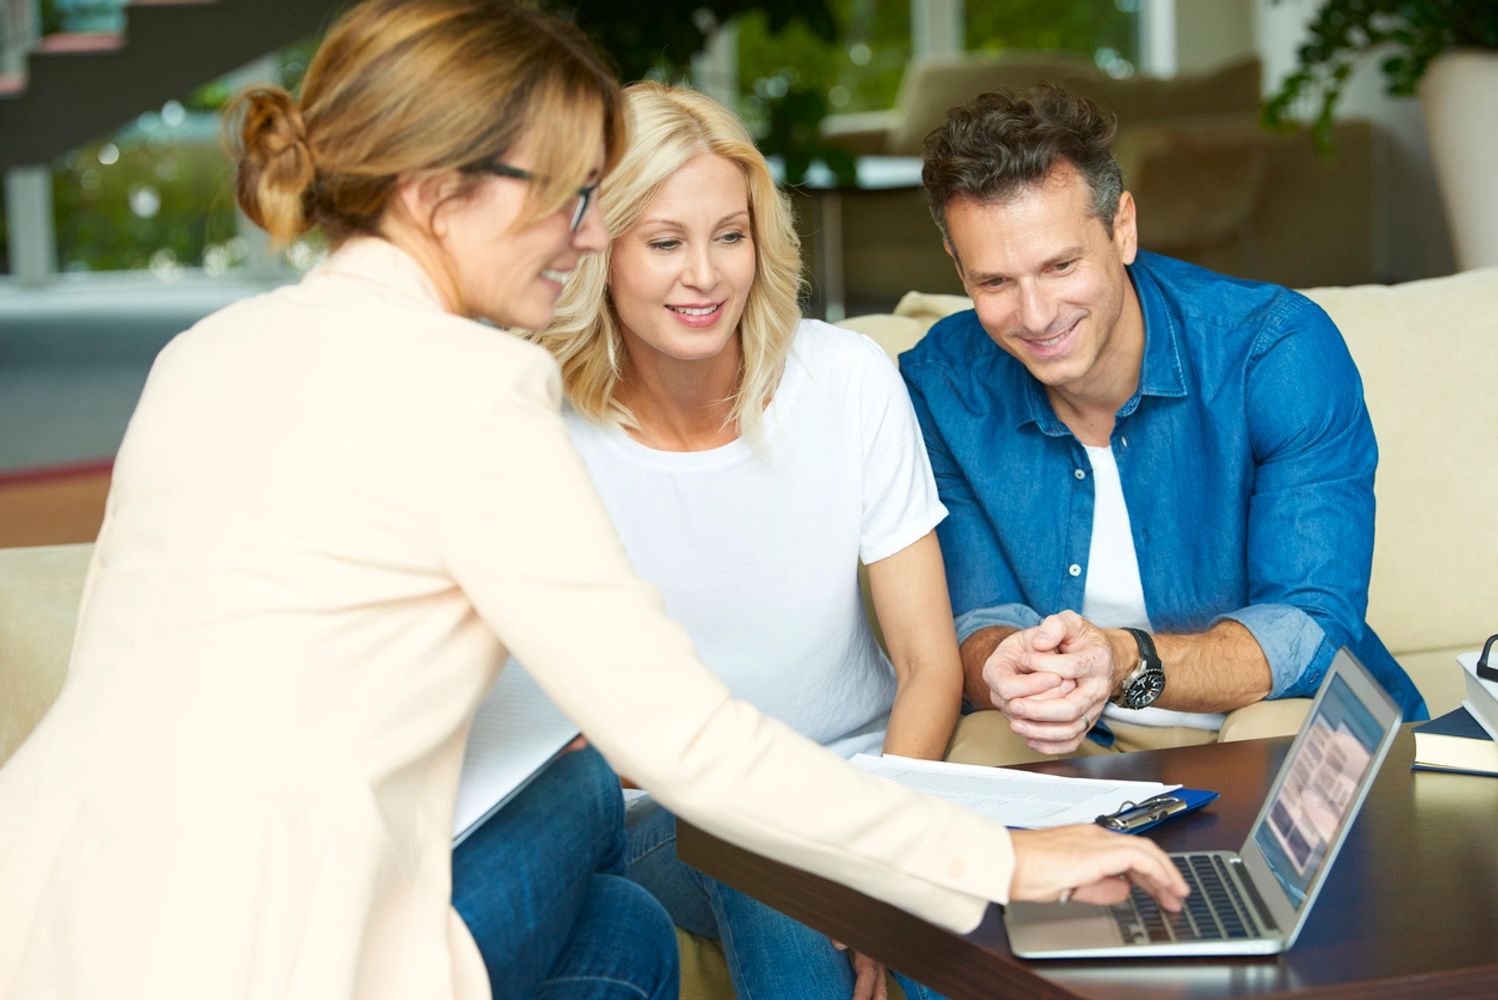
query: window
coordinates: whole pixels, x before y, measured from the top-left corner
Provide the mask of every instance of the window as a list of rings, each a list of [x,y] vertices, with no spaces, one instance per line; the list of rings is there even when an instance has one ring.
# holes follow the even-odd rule
[[[64,272],[148,269],[166,278],[182,267],[209,266],[221,258],[238,234],[229,164],[218,144],[216,115],[198,102],[168,101],[160,110],[148,112],[103,141],[88,144],[61,157],[54,165],[53,183],[56,238],[60,267]]]
[[[244,265],[253,250],[241,233],[234,192],[233,167],[222,145],[220,112],[234,91],[252,80],[224,78],[200,88],[186,99],[169,101],[113,133],[61,156],[53,165],[54,220],[59,267],[68,272],[149,270],[165,280],[177,276],[183,268],[199,268],[214,276]],[[272,81],[290,89],[299,82],[316,41],[306,41],[279,51],[266,65]]]
[[[1006,0],[1002,3],[969,3],[966,8],[966,47],[971,51],[995,52],[1012,49],[1061,51],[1075,53],[1091,58],[1101,71],[1117,77],[1131,76],[1139,60],[1138,27],[1140,0]]]
[[[125,21],[123,8],[128,5],[129,0],[38,0],[38,13],[42,35],[64,32],[117,32],[123,28]]]
[[[794,91],[807,91],[823,96],[829,113],[875,110],[891,107],[905,66],[911,55],[911,21],[909,0],[828,0],[837,26],[837,38],[825,41],[798,19],[773,37],[764,14],[756,11],[737,19],[741,112],[752,127],[765,121],[769,106]]]

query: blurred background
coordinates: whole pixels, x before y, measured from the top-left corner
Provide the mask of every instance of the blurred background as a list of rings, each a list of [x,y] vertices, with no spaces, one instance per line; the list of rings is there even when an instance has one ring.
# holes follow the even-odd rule
[[[1139,204],[1143,245],[1228,272],[1303,287],[1419,279],[1483,261],[1457,261],[1417,79],[1442,47],[1498,49],[1498,3],[1442,0],[1415,5],[1369,0],[781,0],[755,4],[731,0],[543,0],[590,31],[627,80],[648,77],[689,82],[737,108],[782,173],[805,241],[809,313],[829,318],[890,309],[906,291],[960,292],[918,188],[921,138],[950,107],[987,89],[1053,81],[1083,92],[1120,116],[1117,155]],[[0,168],[6,176],[0,214],[0,545],[92,538],[110,462],[153,356],[171,336],[235,298],[295,279],[325,253],[315,234],[277,255],[236,210],[216,113],[236,89],[267,80],[294,90],[337,3],[305,0],[0,0]],[[1432,10],[1418,38],[1397,21],[1400,6]],[[1389,61],[1421,60],[1408,87],[1392,79]]]

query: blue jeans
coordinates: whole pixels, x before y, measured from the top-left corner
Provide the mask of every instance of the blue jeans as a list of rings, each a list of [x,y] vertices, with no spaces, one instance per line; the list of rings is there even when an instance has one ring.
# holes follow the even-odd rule
[[[652,799],[642,797],[631,804],[625,823],[628,839],[627,877],[649,889],[680,928],[702,937],[720,941],[734,988],[739,1000],[838,1000],[852,996],[854,973],[846,954],[835,949],[827,936],[688,866],[676,857],[676,818]],[[894,976],[910,1000],[941,1000],[939,995],[895,972]]]
[[[453,851],[453,904],[471,931],[486,964],[495,998],[615,998],[673,1000],[679,993],[679,965],[674,931],[666,913],[646,891],[622,877],[625,842],[618,777],[591,747],[561,757]]]

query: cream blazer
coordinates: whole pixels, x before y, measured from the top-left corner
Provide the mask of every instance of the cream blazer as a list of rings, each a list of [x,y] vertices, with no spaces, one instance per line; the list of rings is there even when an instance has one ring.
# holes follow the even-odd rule
[[[1001,825],[866,775],[730,696],[630,567],[559,418],[560,374],[546,351],[490,327],[444,313],[418,265],[388,242],[357,239],[299,284],[232,305],[175,339],[158,358],[123,443],[85,594],[68,682],[53,710],[0,774],[0,996],[20,998],[469,998],[489,995],[481,957],[450,903],[451,814],[469,720],[509,650],[612,763],[682,817],[736,843],[883,898],[956,931],[974,927],[989,901],[1005,901],[1012,870],[1011,842]]]

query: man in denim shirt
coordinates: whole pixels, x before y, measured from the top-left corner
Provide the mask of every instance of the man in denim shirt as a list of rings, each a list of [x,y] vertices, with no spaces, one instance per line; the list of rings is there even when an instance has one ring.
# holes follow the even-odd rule
[[[927,139],[923,177],[944,242],[976,309],[946,318],[901,360],[949,518],[939,528],[971,705],[1000,710],[968,718],[954,758],[1005,764],[1047,755],[1210,742],[1238,724],[1241,736],[1295,731],[1336,649],[1348,645],[1402,704],[1407,718],[1426,717],[1418,691],[1364,621],[1373,542],[1375,442],[1356,368],[1336,327],[1315,304],[1287,289],[1223,276],[1137,249],[1135,205],[1110,152],[1114,116],[1055,87],[1018,94],[986,94],[955,110]]]

